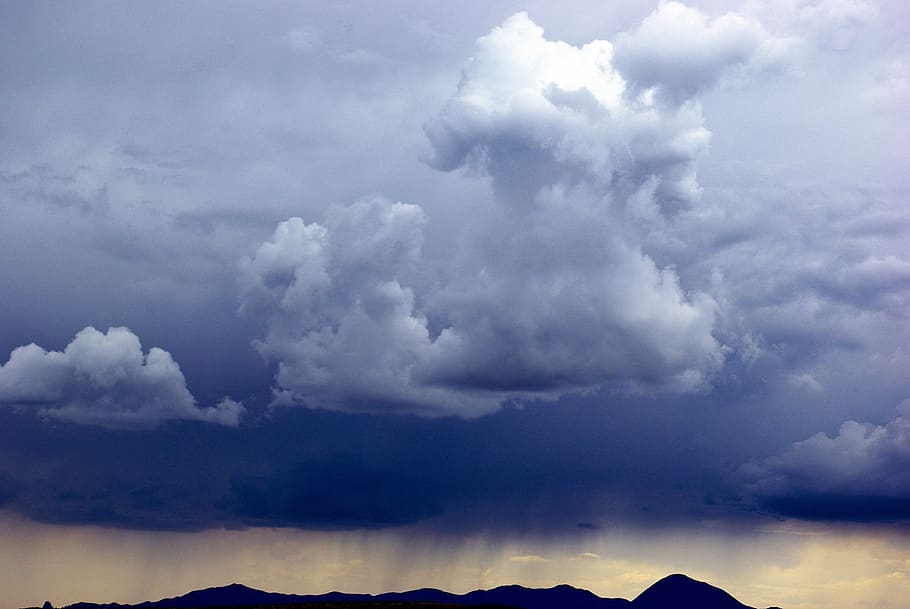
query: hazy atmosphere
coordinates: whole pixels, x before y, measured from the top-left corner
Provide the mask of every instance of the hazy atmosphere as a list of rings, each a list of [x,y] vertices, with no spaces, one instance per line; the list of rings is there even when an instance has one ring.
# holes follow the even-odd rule
[[[706,579],[755,606],[905,609],[910,592],[910,157],[910,6],[861,0],[482,2],[32,2],[0,1],[0,575],[0,608],[82,601],[135,602],[233,582],[284,592],[378,592],[432,586],[459,592],[511,583],[540,587],[566,582],[605,596],[632,596],[671,571]]]

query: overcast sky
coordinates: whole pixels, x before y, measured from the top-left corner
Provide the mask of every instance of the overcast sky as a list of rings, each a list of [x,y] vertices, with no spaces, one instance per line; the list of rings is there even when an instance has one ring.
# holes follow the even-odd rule
[[[724,587],[752,606],[896,608],[910,595],[910,125],[910,11],[902,1],[840,0],[519,3],[505,0],[479,3],[1,2],[0,26],[0,606],[157,598],[234,580],[287,592],[375,592],[432,585],[460,591],[506,583],[546,586],[566,581],[606,596],[632,596],[670,571],[683,571]]]

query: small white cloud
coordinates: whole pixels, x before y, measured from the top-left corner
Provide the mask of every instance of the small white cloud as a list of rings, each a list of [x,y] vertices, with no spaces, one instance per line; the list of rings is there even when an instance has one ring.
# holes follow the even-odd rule
[[[195,420],[236,427],[244,410],[243,405],[226,397],[213,408],[199,408],[186,386],[185,379],[179,367],[168,352],[156,347],[144,354],[138,337],[128,329],[122,327],[110,328],[106,334],[86,326],[63,351],[47,351],[34,344],[18,347],[11,353],[9,361],[0,367],[0,404],[25,409],[33,409],[41,417],[116,429],[149,428],[169,420]]]
[[[786,66],[797,43],[796,39],[774,37],[759,22],[736,13],[729,13],[712,20],[696,9],[672,1],[663,3],[633,31],[619,35],[615,46],[616,66],[636,91],[646,91],[655,86],[664,98],[675,103],[681,103],[723,80],[740,81],[758,73],[777,71]]]
[[[812,375],[806,372],[803,372],[798,374],[793,374],[788,377],[789,384],[795,387],[803,389],[808,392],[814,394],[818,394],[824,391],[823,385]]]
[[[541,556],[537,555],[514,555],[509,558],[510,563],[511,562],[527,564],[544,563],[548,560]]]

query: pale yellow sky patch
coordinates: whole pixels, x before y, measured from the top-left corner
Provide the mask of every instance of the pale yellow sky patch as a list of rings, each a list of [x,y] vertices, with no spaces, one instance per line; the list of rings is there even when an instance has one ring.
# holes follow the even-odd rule
[[[547,562],[547,559],[539,555],[535,555],[516,555],[509,557],[509,561],[513,562],[522,563],[542,563]]]
[[[456,538],[436,535],[419,526],[379,531],[302,531],[283,529],[218,530],[199,533],[164,533],[39,524],[5,513],[0,518],[0,608],[41,604],[46,598],[58,606],[80,600],[134,602],[176,595],[195,589],[237,582],[276,592],[319,593],[335,590],[374,593],[431,586],[458,592],[515,583],[532,587],[547,587],[566,582],[603,596],[633,598],[657,579],[678,571],[722,587],[745,603],[759,607],[776,605],[789,609],[906,609],[905,599],[910,597],[910,538],[891,531],[878,533],[857,527],[823,527],[783,523],[749,531],[728,531],[712,525],[686,531],[653,531],[614,529],[571,541],[494,540],[480,536]]]

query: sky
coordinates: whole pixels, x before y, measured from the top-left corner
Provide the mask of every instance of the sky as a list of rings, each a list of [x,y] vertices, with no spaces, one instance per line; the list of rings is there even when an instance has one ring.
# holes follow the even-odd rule
[[[753,606],[905,609],[910,593],[910,145],[910,9],[904,3],[864,0],[476,2],[51,3],[6,1],[0,7],[0,607],[91,601],[138,602],[235,581],[283,593],[378,592],[433,586],[457,592],[509,583],[541,587],[567,582],[605,596],[633,597],[664,575],[678,571],[714,583]]]

